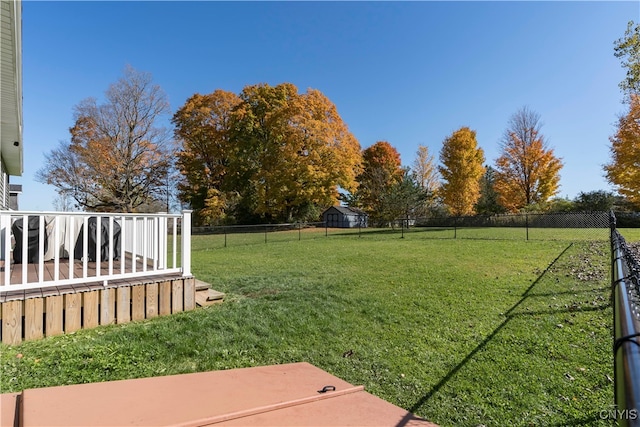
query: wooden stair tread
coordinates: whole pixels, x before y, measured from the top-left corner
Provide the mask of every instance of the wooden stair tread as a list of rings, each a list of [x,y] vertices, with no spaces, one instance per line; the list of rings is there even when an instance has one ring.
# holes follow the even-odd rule
[[[224,293],[210,289],[196,291],[196,304],[199,306],[207,306],[218,303],[222,303],[224,298]]]
[[[195,281],[196,291],[200,291],[210,289],[212,285],[208,283],[203,281],[196,278]]]

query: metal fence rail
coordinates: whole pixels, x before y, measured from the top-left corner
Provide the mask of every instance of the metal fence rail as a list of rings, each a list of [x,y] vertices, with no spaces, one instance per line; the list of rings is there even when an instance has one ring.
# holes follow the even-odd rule
[[[614,387],[617,418],[620,426],[640,426],[640,350],[640,261],[635,257],[616,227],[616,218],[612,212],[610,219],[611,241],[612,293],[614,319]]]

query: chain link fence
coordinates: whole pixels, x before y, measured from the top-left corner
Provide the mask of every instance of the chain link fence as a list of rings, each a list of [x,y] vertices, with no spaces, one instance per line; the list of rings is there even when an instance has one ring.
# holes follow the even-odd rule
[[[636,414],[640,407],[640,255],[637,247],[630,247],[617,229],[615,214],[611,213],[611,264],[612,296],[614,317],[613,321],[614,339],[613,345],[615,402],[619,411],[635,411],[636,417],[621,425],[640,425],[640,419]]]
[[[388,223],[387,227],[379,228],[368,227],[338,228],[328,227],[326,222],[305,222],[297,223],[195,227],[191,230],[195,238],[194,243],[196,249],[201,245],[206,248],[211,248],[281,242],[288,242],[344,236],[367,237],[413,238],[436,239],[470,239],[525,240],[607,241],[609,237],[609,214],[605,212],[581,212],[583,213],[527,214],[457,217],[397,219]]]
[[[586,240],[597,240],[606,241],[609,237],[609,217],[607,212],[574,212],[570,213],[536,214],[509,214],[501,215],[434,218],[420,218],[413,220],[402,220],[398,223],[402,226],[401,232],[410,233],[424,231],[441,238],[474,239],[555,240],[567,240],[571,241]]]

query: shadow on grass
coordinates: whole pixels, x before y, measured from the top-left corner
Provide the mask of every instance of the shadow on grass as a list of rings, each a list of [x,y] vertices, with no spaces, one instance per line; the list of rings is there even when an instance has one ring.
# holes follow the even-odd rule
[[[506,319],[499,325],[459,363],[426,394],[415,403],[409,410],[409,413],[396,425],[399,427],[407,425],[413,418],[413,414],[426,403],[444,386],[481,350],[516,316],[522,314],[536,314],[534,313],[514,313],[529,297],[533,296],[531,293],[535,286],[543,279],[546,274],[562,257],[574,244],[572,242],[557,256],[524,292],[521,299],[512,306],[509,310],[504,313]],[[583,311],[600,310],[606,308],[607,307],[597,307],[581,310]],[[546,314],[546,312],[537,312],[541,314]],[[557,313],[559,309],[552,312]]]

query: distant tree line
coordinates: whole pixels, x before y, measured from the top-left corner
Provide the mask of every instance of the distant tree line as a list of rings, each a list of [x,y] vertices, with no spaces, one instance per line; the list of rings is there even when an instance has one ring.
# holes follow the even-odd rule
[[[387,224],[398,218],[435,216],[583,210],[638,209],[640,205],[640,26],[630,22],[624,37],[614,43],[614,52],[628,72],[620,86],[630,110],[619,118],[616,133],[610,138],[612,159],[604,168],[608,181],[616,187],[618,195],[602,190],[581,193],[573,200],[558,198],[563,160],[557,157],[542,133],[540,115],[525,105],[510,117],[500,142],[500,156],[489,166],[472,129],[463,126],[443,140],[438,165],[426,145],[419,145],[412,166],[403,166],[398,151],[387,141],[379,141],[363,150],[338,113],[335,105],[318,90],[310,89],[302,93],[291,83],[248,85],[238,94],[219,89],[207,95],[194,94],[172,116],[173,133],[157,125],[170,111],[165,93],[152,82],[150,75],[127,67],[122,78],[108,88],[104,104],[90,98],[76,105],[69,140],[46,154],[43,168],[37,173],[38,180],[55,186],[67,210],[70,199],[77,209],[100,211],[159,211],[171,209],[173,199],[195,211],[194,222],[199,225],[317,220],[323,209],[341,202],[368,212],[371,224]]]

